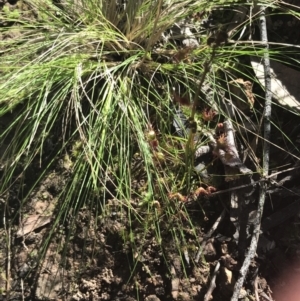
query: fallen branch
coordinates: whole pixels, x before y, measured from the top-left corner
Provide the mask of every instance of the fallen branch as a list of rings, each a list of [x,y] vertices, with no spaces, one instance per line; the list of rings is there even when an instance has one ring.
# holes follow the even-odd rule
[[[271,83],[270,62],[268,48],[269,50],[268,43],[265,10],[266,9],[263,5],[260,9],[260,29],[261,39],[265,49],[263,60],[265,80],[265,105],[263,117],[264,119],[264,131],[263,154],[263,176],[266,177],[269,171],[269,150],[270,146],[268,142],[267,142],[270,138],[271,125],[270,121],[271,113],[271,103],[272,99],[271,88]],[[258,243],[259,235],[260,234],[261,220],[266,195],[267,187],[267,183],[263,182],[260,186],[259,195],[259,200],[257,212],[257,221],[254,228],[250,245],[248,252],[241,268],[239,277],[235,285],[231,301],[238,301],[239,295],[245,279],[250,264],[255,255]]]
[[[257,181],[252,182],[248,184],[240,185],[226,189],[217,191],[218,192],[213,192],[206,197],[215,197],[213,196],[224,194],[233,191],[242,189],[250,186],[254,186],[258,184],[260,184],[264,182],[268,182],[274,177],[275,177],[280,174],[300,168],[298,165],[297,167],[293,167],[286,170],[277,172],[273,174],[266,176],[261,179]],[[294,192],[294,195],[298,195],[299,194],[295,194]],[[299,195],[300,196],[300,193]]]

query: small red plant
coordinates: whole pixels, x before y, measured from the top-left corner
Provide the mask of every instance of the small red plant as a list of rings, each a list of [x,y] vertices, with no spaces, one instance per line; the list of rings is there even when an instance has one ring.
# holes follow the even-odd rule
[[[205,121],[212,121],[216,115],[217,114],[213,109],[209,108],[205,108],[202,112],[202,119]]]
[[[169,193],[168,197],[169,197],[170,200],[177,199],[182,202],[186,202],[187,201],[187,197],[182,195],[182,194],[177,192],[175,193]]]
[[[217,147],[221,149],[225,149],[227,145],[227,142],[226,137],[224,133],[223,133],[218,137],[217,142]]]
[[[175,92],[173,94],[173,99],[174,103],[176,103],[180,105],[186,106],[190,106],[191,102],[190,103],[190,98],[185,96],[183,97],[179,95]]]
[[[216,191],[216,188],[212,186],[208,186],[206,189],[202,187],[197,188],[194,192],[194,196],[197,198],[202,195],[207,195],[211,194],[211,193]]]
[[[210,193],[216,192],[217,189],[216,188],[212,186],[208,186],[206,190]]]
[[[218,123],[217,126],[216,130],[219,131],[224,131],[224,124],[222,123]]]

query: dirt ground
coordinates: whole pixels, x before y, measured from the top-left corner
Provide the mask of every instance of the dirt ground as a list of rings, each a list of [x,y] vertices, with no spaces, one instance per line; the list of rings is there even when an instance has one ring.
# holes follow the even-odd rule
[[[205,296],[213,284],[215,267],[220,263],[211,300],[222,301],[230,300],[241,263],[239,259],[236,243],[232,238],[235,231],[228,214],[228,195],[201,198],[201,202],[189,203],[185,208],[190,214],[194,227],[183,216],[174,216],[174,221],[164,221],[164,215],[159,217],[162,226],[159,236],[162,243],[158,243],[154,228],[149,228],[139,220],[130,220],[130,214],[113,198],[107,200],[102,206],[91,208],[87,207],[71,210],[57,222],[54,216],[60,215],[56,210],[59,195],[71,174],[66,160],[60,158],[41,183],[31,193],[30,202],[20,209],[19,193],[12,188],[10,192],[0,198],[0,300],[29,300],[33,301],[50,300],[120,300],[133,301],[206,300]],[[275,182],[270,185],[263,218],[264,233],[260,236],[260,242],[256,257],[251,264],[248,277],[241,294],[241,300],[255,300],[298,301],[300,297],[300,260],[300,198],[299,171],[296,169],[279,175]],[[284,35],[286,43],[299,44],[299,20],[293,21],[282,19],[274,21],[277,29],[269,35],[276,41]],[[274,108],[274,116],[280,116],[281,127],[300,149],[299,118]],[[284,149],[271,148],[271,158],[282,158],[281,166],[297,167],[300,163],[291,156],[286,155],[284,138],[275,128],[272,133],[272,141]],[[12,11],[21,7],[18,1],[0,1],[0,6],[7,7]],[[38,162],[31,169],[28,175],[28,182],[32,183],[40,172]],[[184,247],[175,238],[179,219],[185,239]],[[212,235],[207,239],[207,234],[224,210],[224,217]],[[15,218],[10,227],[5,218],[7,212]],[[198,263],[195,259],[199,251],[199,245],[204,246]],[[132,206],[147,220],[141,208],[136,204]],[[131,238],[130,228],[135,230],[134,239]],[[140,179],[136,179],[132,185],[137,185]],[[0,124],[5,124],[6,120],[2,119]],[[8,233],[11,241],[7,241]]]

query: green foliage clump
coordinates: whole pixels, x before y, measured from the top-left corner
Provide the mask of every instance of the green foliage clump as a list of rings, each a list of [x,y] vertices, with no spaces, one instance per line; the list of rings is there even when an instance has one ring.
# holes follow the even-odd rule
[[[30,193],[39,183],[49,170],[57,168],[59,160],[63,160],[61,168],[65,169],[67,182],[59,197],[56,224],[67,218],[71,208],[76,214],[83,206],[88,206],[97,214],[104,211],[109,199],[116,199],[126,209],[132,220],[136,219],[147,233],[155,225],[158,241],[162,241],[160,237],[160,223],[162,219],[182,223],[180,216],[185,216],[192,228],[188,213],[178,200],[170,199],[169,193],[188,192],[200,185],[198,177],[191,182],[187,180],[193,173],[193,166],[186,166],[186,138],[172,137],[170,127],[174,118],[172,107],[173,86],[179,86],[192,98],[196,94],[201,76],[205,71],[205,62],[210,61],[214,47],[203,44],[187,52],[182,59],[177,59],[179,50],[175,43],[163,44],[161,36],[176,23],[198,12],[209,11],[216,7],[222,6],[224,2],[214,2],[187,0],[150,0],[128,1],[126,5],[113,0],[57,1],[35,1],[26,2],[30,15],[20,15],[19,9],[12,11],[5,7],[2,16],[13,24],[0,29],[2,36],[15,30],[19,33],[14,37],[0,42],[1,61],[0,96],[0,117],[8,120],[0,135],[4,150],[1,162],[3,166],[0,183],[0,194],[6,193],[13,185],[17,185],[23,204],[30,200]],[[233,49],[224,43],[216,52],[211,69],[226,72],[225,65],[250,51],[242,47]],[[36,175],[31,186],[23,187],[24,181],[32,168],[41,170]],[[223,79],[216,80],[216,73],[212,72],[207,76],[216,88]],[[148,134],[153,129],[158,140],[155,147]],[[131,229],[125,236],[132,242],[135,238]],[[173,235],[180,235],[180,239],[185,240],[184,232],[179,230]],[[135,190],[133,181],[145,181]],[[206,33],[202,33],[201,40],[207,40]],[[200,117],[199,128],[204,127]]]

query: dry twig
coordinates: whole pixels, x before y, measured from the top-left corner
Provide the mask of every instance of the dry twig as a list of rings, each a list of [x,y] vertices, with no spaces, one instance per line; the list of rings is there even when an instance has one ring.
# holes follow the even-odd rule
[[[218,226],[225,216],[226,210],[224,209],[221,214],[215,222],[209,231],[205,236],[203,242],[201,244],[199,251],[197,253],[195,260],[196,263],[198,263],[198,262],[206,244],[208,239],[209,239],[217,228]]]
[[[266,24],[265,9],[266,9],[263,5],[260,9],[260,27],[261,39],[265,47],[264,58],[263,57],[265,80],[265,105],[263,119],[264,117],[264,134],[263,155],[264,153],[263,162],[263,176],[266,177],[269,171],[269,143],[270,137],[271,125],[270,121],[271,113],[271,103],[272,99],[271,88],[270,60],[269,61],[267,30]],[[231,301],[238,301],[239,295],[245,279],[250,264],[255,255],[258,243],[259,236],[261,223],[261,219],[266,195],[267,187],[267,183],[263,182],[260,186],[259,196],[259,200],[257,212],[257,221],[254,228],[250,245],[247,255],[240,270],[240,274],[238,279],[235,285],[234,290]]]
[[[207,292],[204,297],[204,301],[209,301],[211,297],[212,293],[216,287],[215,281],[220,267],[220,262],[217,262],[216,267],[215,267],[213,275],[211,279],[210,285]]]
[[[5,300],[9,300],[10,299],[11,281],[11,227],[10,222],[8,222],[6,214],[7,212],[7,207],[6,209],[7,204],[5,202],[5,206],[3,216],[3,222],[4,228],[6,235],[7,244],[6,245],[6,254],[7,258],[6,263],[6,293],[7,299]]]

